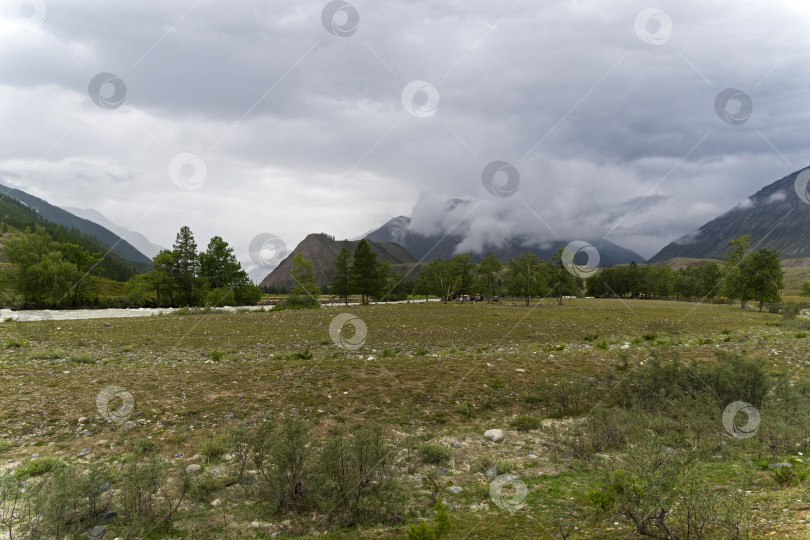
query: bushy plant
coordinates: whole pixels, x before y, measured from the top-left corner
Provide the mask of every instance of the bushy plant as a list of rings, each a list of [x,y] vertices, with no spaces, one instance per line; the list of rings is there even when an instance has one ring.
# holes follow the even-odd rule
[[[395,494],[397,489],[392,462],[393,451],[383,438],[382,428],[361,426],[350,434],[342,427],[336,429],[328,439],[319,457],[320,472],[324,480],[323,495],[327,506],[335,509],[335,515],[345,524],[379,521],[386,516],[395,514],[392,505],[396,500]]]

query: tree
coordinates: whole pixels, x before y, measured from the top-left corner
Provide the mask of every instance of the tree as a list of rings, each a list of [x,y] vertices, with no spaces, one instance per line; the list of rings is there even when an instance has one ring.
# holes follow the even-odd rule
[[[703,299],[711,300],[718,294],[718,290],[722,279],[722,271],[716,263],[711,263],[701,269],[700,290],[700,294]]]
[[[545,282],[541,262],[534,253],[522,253],[516,258],[511,258],[509,264],[507,278],[507,287],[510,295],[525,298],[526,306],[529,306],[531,298],[544,290]]]
[[[130,303],[136,306],[143,306],[149,298],[149,294],[153,287],[153,280],[151,275],[147,274],[136,274],[128,280],[124,288],[124,293]]]
[[[450,260],[446,261],[439,257],[430,262],[420,274],[417,286],[420,293],[429,294],[433,294],[440,297],[445,304],[452,297],[459,292],[459,288],[463,280],[459,278],[458,272],[464,270],[465,266],[463,259],[454,263],[455,258]]]
[[[729,242],[730,249],[727,258],[727,263],[724,269],[722,289],[724,296],[730,299],[734,299],[739,298],[741,302],[741,309],[744,309],[749,296],[745,286],[745,282],[742,271],[742,264],[747,254],[750,241],[750,235],[744,235]]]
[[[355,249],[352,263],[350,269],[350,275],[352,287],[355,291],[361,294],[361,304],[367,304],[370,296],[378,294],[381,285],[379,264],[377,261],[377,255],[372,251],[368,242],[364,239],[361,239]]]
[[[196,278],[199,270],[199,262],[197,252],[197,246],[192,233],[189,227],[183,226],[178,233],[173,248],[176,269],[174,278],[182,297],[182,301],[187,304],[192,304],[196,303],[196,290],[197,282]]]
[[[293,267],[290,272],[293,279],[297,285],[290,291],[294,295],[298,295],[310,297],[317,300],[320,290],[317,285],[314,270],[314,266],[311,260],[306,259],[301,253],[296,253],[293,259]]]
[[[346,306],[348,304],[348,296],[350,292],[351,285],[350,272],[351,267],[350,262],[351,254],[347,246],[343,246],[337,256],[335,264],[336,274],[333,279],[331,287],[334,294],[337,294],[343,298]]]
[[[480,283],[487,296],[487,303],[490,303],[498,285],[497,276],[504,266],[491,251],[489,256],[483,258],[476,271]]]
[[[801,294],[803,296],[810,296],[810,281],[806,281],[802,283]]]
[[[780,290],[784,287],[784,274],[779,261],[779,252],[771,249],[761,249],[749,253],[745,258],[741,267],[741,272],[747,296],[754,300],[759,300],[759,311],[762,311],[764,302],[781,302]]]
[[[44,228],[38,228],[32,233],[29,228],[21,235],[6,241],[3,250],[4,255],[8,261],[15,265],[14,278],[17,289],[22,296],[25,302],[55,306],[63,305],[78,281],[82,278],[82,274],[75,264],[66,259],[60,250],[61,244],[54,242]],[[67,252],[71,249],[68,244]]]
[[[546,265],[546,272],[551,294],[557,299],[558,305],[563,305],[563,297],[580,294],[582,287],[582,279],[568,271],[562,261],[563,248],[559,248]]]
[[[175,252],[164,249],[159,252],[153,259],[153,270],[151,275],[152,285],[156,292],[156,301],[159,306],[167,305],[174,306],[174,293],[177,287],[175,279],[175,273],[177,268]],[[166,301],[166,295],[168,295],[168,304]]]
[[[209,242],[206,251],[199,254],[199,275],[207,279],[212,288],[237,288],[249,282],[249,278],[234,254],[233,249],[220,236],[214,236]]]

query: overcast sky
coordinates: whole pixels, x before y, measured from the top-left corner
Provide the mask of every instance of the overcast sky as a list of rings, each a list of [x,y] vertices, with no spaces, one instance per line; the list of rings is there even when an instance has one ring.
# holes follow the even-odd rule
[[[806,1],[741,2],[569,1],[503,1],[295,2],[189,0],[120,2],[73,0],[0,0],[0,183],[14,186],[61,206],[91,208],[167,247],[181,225],[189,225],[202,248],[213,234],[223,236],[246,262],[251,239],[266,232],[277,236],[291,249],[308,233],[325,231],[339,238],[356,237],[398,215],[421,215],[415,226],[426,232],[459,225],[470,237],[465,247],[476,249],[518,232],[548,239],[606,238],[647,256],[732,207],[763,186],[810,164],[810,7]],[[450,221],[436,218],[437,202],[452,198],[469,199],[468,211]],[[503,161],[491,187],[487,190],[481,174],[492,161]]]

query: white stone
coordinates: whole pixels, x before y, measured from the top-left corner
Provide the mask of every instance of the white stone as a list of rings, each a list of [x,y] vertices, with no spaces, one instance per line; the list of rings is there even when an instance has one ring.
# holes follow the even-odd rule
[[[490,429],[485,432],[484,435],[485,438],[493,441],[494,442],[500,442],[504,440],[504,434],[502,430],[498,429]]]

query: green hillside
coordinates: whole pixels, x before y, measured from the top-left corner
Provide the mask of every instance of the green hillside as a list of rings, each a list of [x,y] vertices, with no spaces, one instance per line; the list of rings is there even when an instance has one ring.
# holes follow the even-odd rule
[[[126,281],[134,274],[146,271],[150,266],[145,263],[138,263],[125,259],[113,252],[99,240],[74,228],[69,228],[47,221],[36,212],[13,198],[6,195],[0,195],[0,225],[4,239],[28,228],[33,230],[37,227],[44,227],[54,241],[62,243],[71,243],[79,245],[93,253],[101,253],[104,257],[100,276],[116,281]],[[0,238],[0,257],[2,257],[2,238]]]

